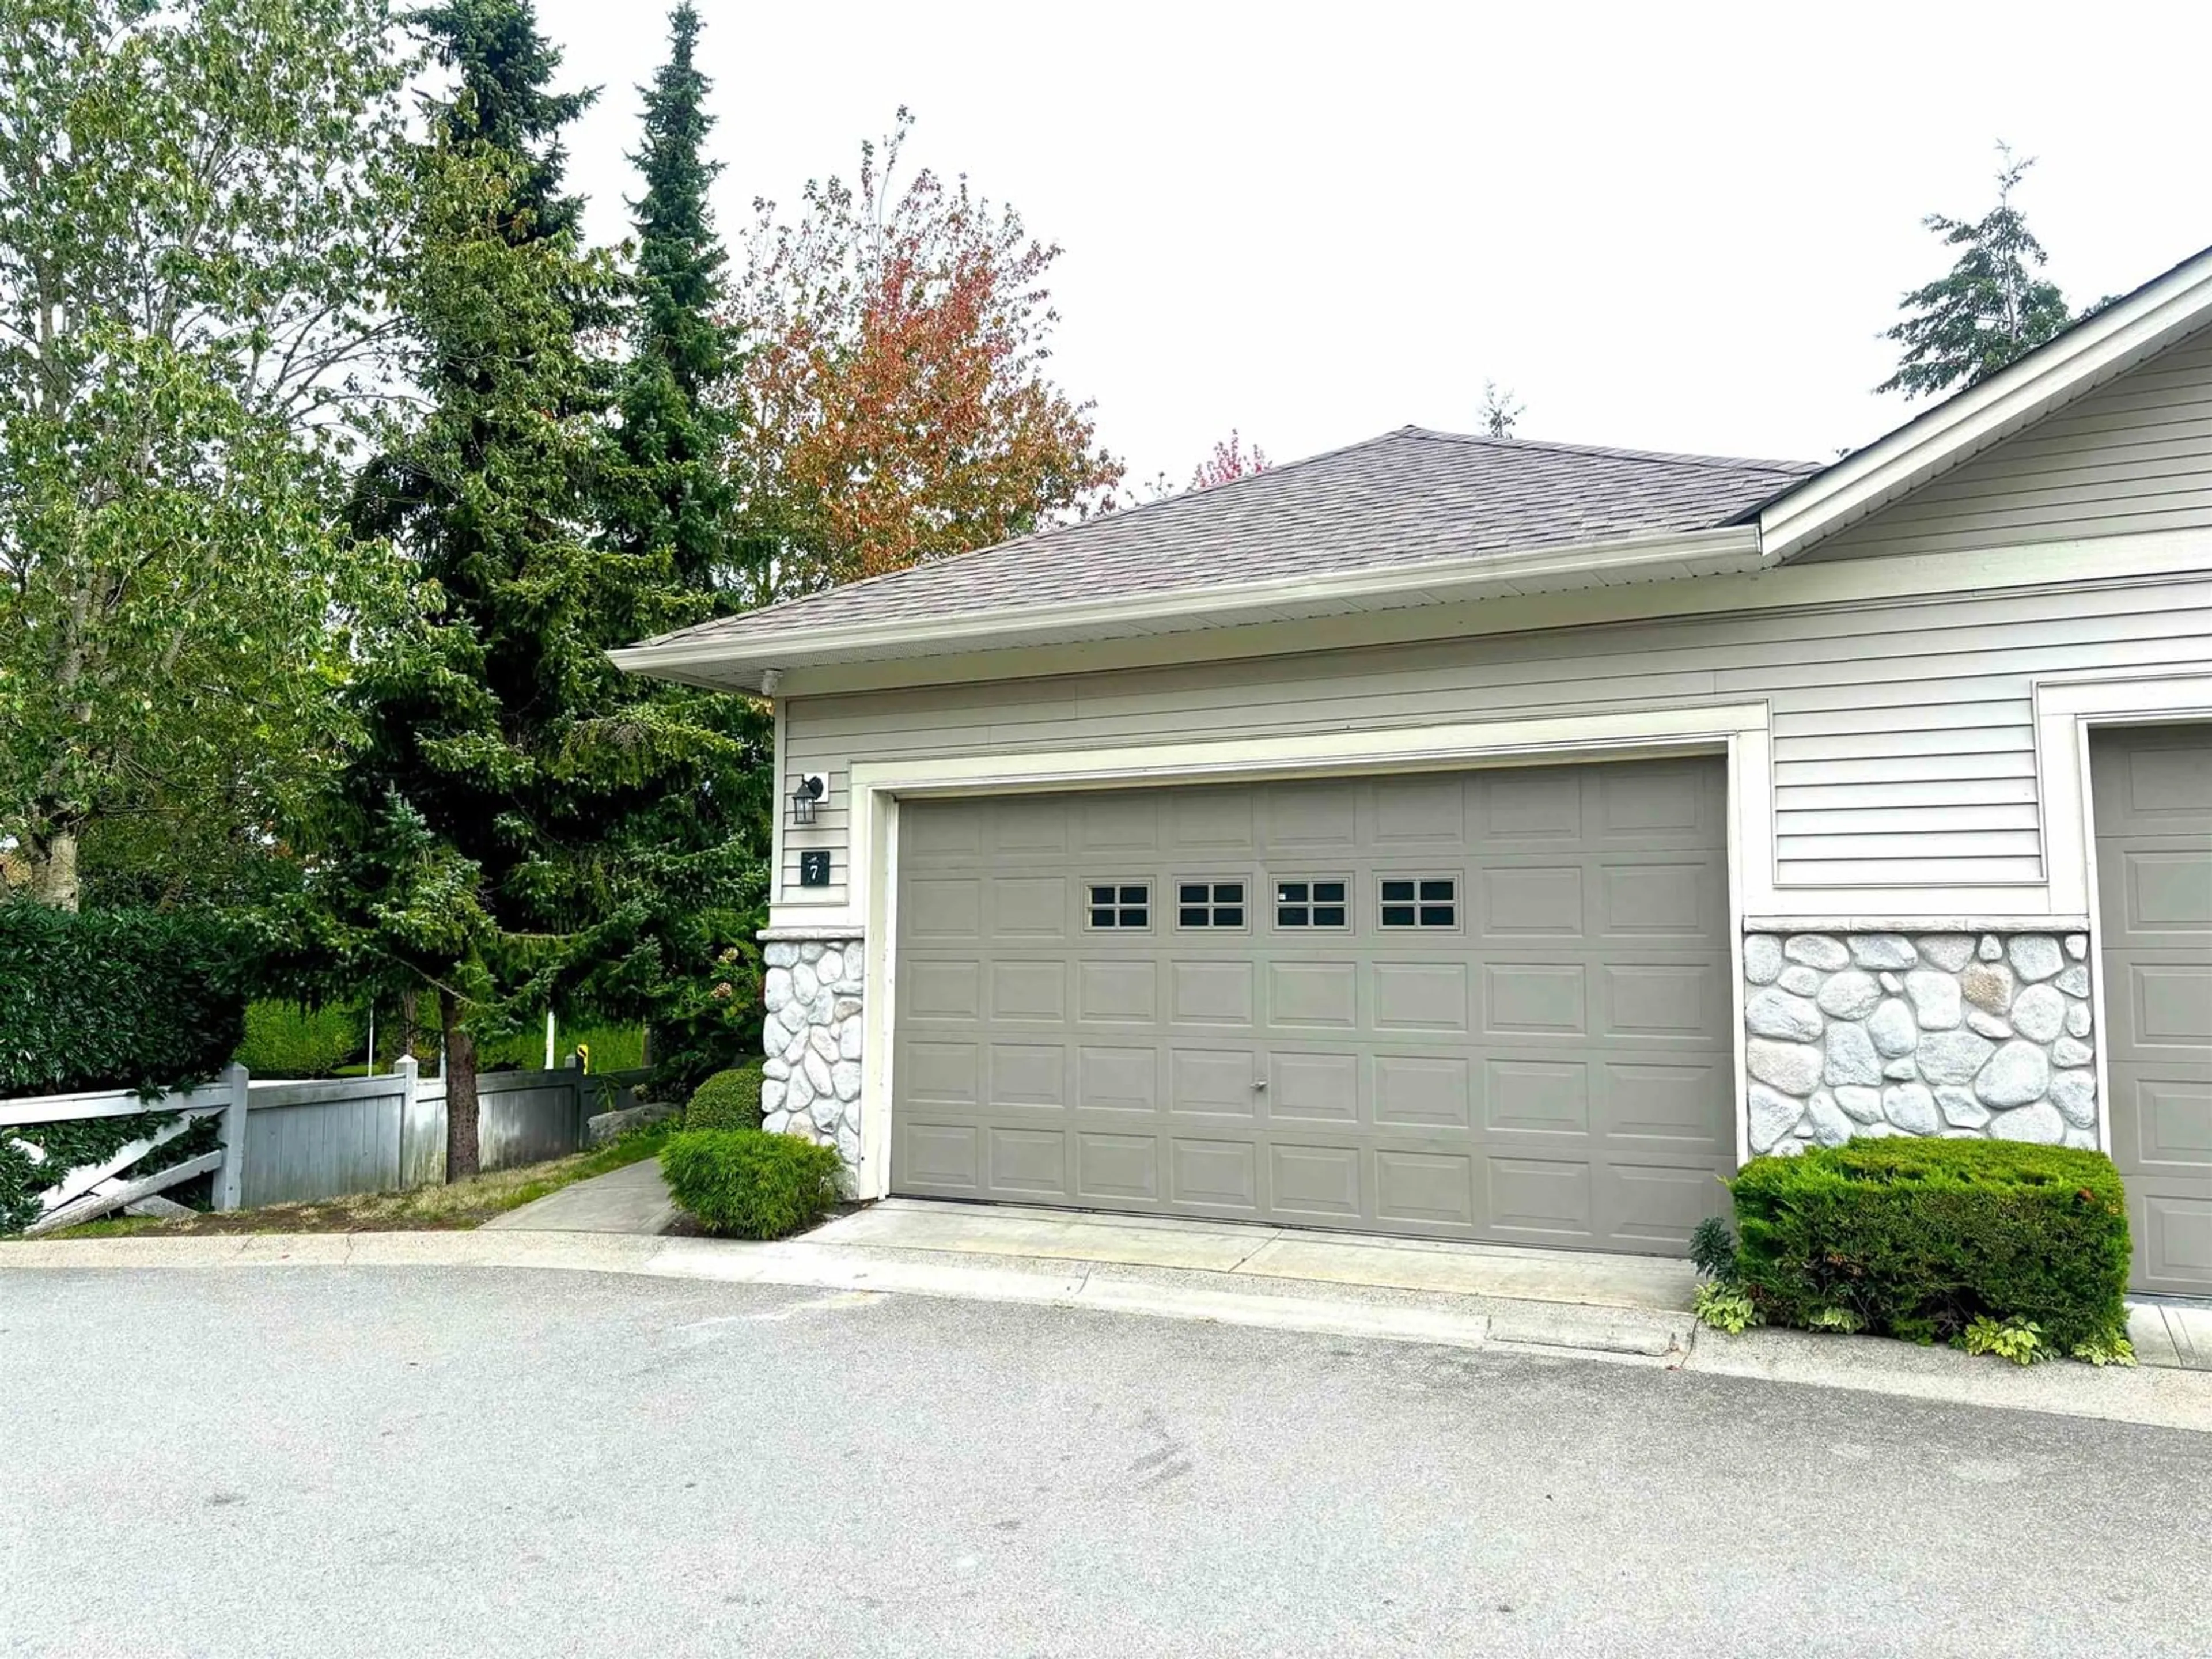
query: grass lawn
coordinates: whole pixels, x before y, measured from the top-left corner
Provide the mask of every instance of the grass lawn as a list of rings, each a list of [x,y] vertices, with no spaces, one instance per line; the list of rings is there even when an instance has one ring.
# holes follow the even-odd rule
[[[611,1145],[545,1162],[484,1174],[460,1182],[222,1212],[206,1212],[173,1218],[123,1217],[97,1219],[42,1236],[49,1239],[135,1236],[467,1230],[571,1183],[657,1156],[675,1128],[665,1121],[632,1133]]]

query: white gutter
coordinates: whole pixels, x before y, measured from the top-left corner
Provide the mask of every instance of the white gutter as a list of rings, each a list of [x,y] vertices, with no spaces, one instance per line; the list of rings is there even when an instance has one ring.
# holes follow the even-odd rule
[[[1988,380],[1949,398],[1778,499],[1760,514],[1765,561],[1776,563],[1962,462],[2084,391],[2123,372],[2212,316],[2212,250],[2207,250]]]
[[[1761,563],[1759,530],[1749,525],[1479,557],[1459,556],[1380,568],[1182,588],[1137,596],[1065,602],[939,618],[911,618],[811,629],[796,617],[787,635],[721,641],[710,634],[612,650],[610,659],[626,671],[726,685],[736,678],[828,662],[901,659],[1018,644],[1041,633],[1082,635],[1094,629],[1101,639],[1220,624],[1225,613],[1295,609],[1322,616],[1334,611],[1452,602],[1491,592],[1516,592],[1519,583],[1572,576],[1588,577],[1587,586],[1758,568]]]

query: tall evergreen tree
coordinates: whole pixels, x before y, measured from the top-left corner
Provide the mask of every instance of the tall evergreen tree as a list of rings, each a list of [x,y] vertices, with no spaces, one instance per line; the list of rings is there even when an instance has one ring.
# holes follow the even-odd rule
[[[2058,287],[2035,274],[2048,257],[2010,198],[2034,160],[2017,158],[2002,143],[1997,203],[1981,220],[1966,222],[1932,214],[1923,222],[1948,245],[1963,250],[1948,274],[1905,295],[1899,307],[1907,315],[1884,335],[1903,347],[1899,371],[1876,390],[1903,392],[1908,398],[1975,384],[2057,334],[2075,320]]]
[[[631,157],[647,183],[643,198],[631,203],[637,230],[636,306],[632,354],[624,378],[617,442],[621,463],[611,471],[607,513],[610,532],[627,552],[665,563],[696,616],[710,613],[731,557],[737,494],[728,466],[737,416],[731,382],[736,365],[736,330],[723,321],[725,252],[714,229],[707,192],[720,167],[702,155],[712,119],[703,105],[711,84],[693,61],[701,19],[687,0],[670,15],[671,56],[646,89],[643,148]]]
[[[639,815],[684,793],[717,740],[669,720],[648,687],[615,671],[604,653],[669,608],[652,564],[608,546],[596,532],[596,483],[605,454],[606,378],[581,343],[587,320],[611,303],[612,267],[578,245],[579,203],[563,191],[560,131],[590,97],[548,90],[560,56],[538,33],[529,0],[454,0],[416,17],[460,83],[450,101],[432,103],[403,312],[425,411],[364,474],[356,500],[356,532],[396,542],[414,572],[420,614],[374,643],[354,689],[363,732],[326,832],[318,893],[325,945],[353,983],[432,991],[446,1044],[449,1180],[477,1168],[476,1043],[573,1000],[593,979],[614,976],[639,952],[669,862],[637,855]]]

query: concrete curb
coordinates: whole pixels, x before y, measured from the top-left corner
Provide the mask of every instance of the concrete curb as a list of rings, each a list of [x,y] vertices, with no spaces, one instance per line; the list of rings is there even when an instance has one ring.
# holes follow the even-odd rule
[[[147,1268],[478,1267],[587,1272],[1064,1307],[1071,1310],[1538,1356],[1654,1365],[1683,1371],[2212,1432],[2212,1371],[2104,1370],[2058,1363],[2024,1370],[1950,1352],[1871,1339],[1759,1330],[1733,1338],[1699,1330],[1686,1314],[1278,1279],[1260,1283],[1218,1272],[1008,1256],[960,1255],[797,1240],[772,1243],[583,1232],[477,1231],[33,1241],[0,1245],[0,1270],[139,1270]]]

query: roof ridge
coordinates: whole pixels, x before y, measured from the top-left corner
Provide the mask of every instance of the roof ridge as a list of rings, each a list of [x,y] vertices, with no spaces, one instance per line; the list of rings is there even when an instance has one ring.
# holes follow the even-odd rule
[[[1464,434],[1413,426],[1399,429],[1430,440],[1498,449],[1540,450],[1569,455],[1601,456],[1705,470],[1763,471],[1797,477],[1823,469],[1829,463],[1710,455],[1680,452],[1654,452],[1620,447],[1479,434]]]

